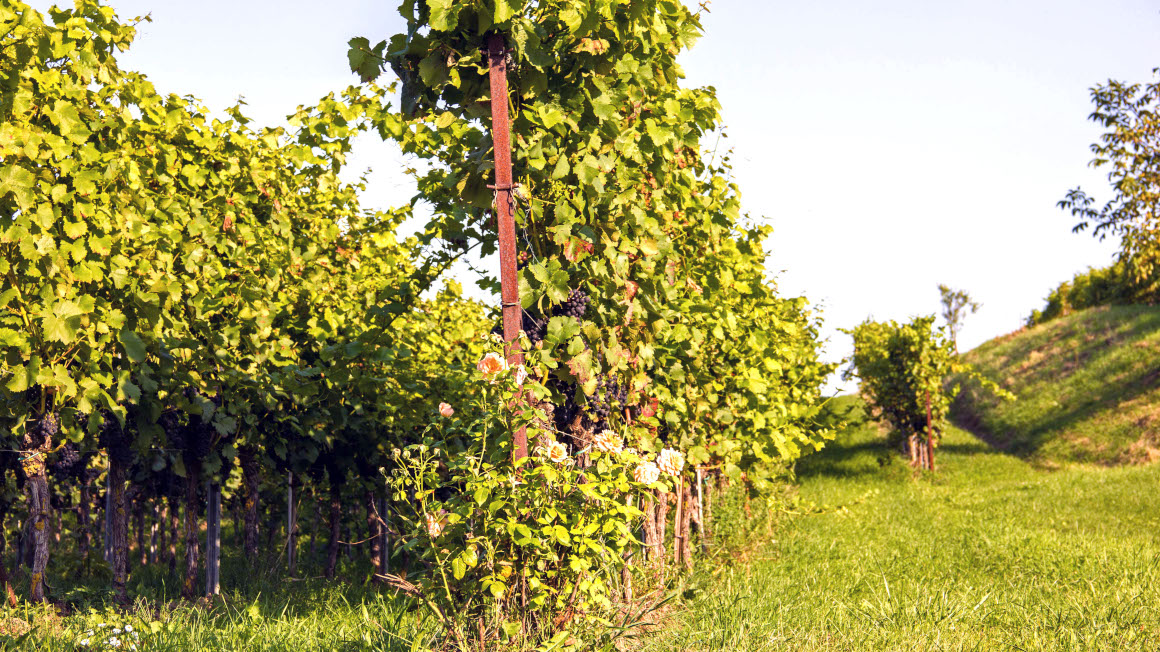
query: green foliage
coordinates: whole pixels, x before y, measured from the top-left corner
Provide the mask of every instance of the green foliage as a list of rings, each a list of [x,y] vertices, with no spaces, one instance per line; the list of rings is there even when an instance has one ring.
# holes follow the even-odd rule
[[[417,536],[408,542],[417,557],[457,579],[455,592],[441,574],[415,573],[421,592],[448,619],[474,617],[510,598],[513,588],[497,560],[514,554],[531,611],[550,610],[580,623],[598,617],[638,513],[626,499],[641,488],[627,478],[627,464],[647,465],[663,449],[763,491],[804,451],[820,448],[833,429],[818,421],[821,383],[833,367],[819,361],[818,318],[803,298],[782,298],[766,275],[764,241],[771,231],[744,218],[728,162],[701,148],[701,140],[719,129],[719,107],[712,89],[683,89],[677,58],[697,38],[700,16],[674,0],[527,3],[496,0],[403,2],[408,31],[381,43],[352,39],[348,62],[364,82],[290,115],[290,130],[252,128],[237,105],[218,119],[191,97],[161,93],[142,75],[120,68],[115,55],[130,46],[135,30],[97,0],[80,0],[74,9],[39,14],[17,0],[0,7],[0,422],[7,441],[33,454],[61,455],[66,439],[101,472],[116,458],[142,487],[183,478],[188,533],[195,540],[204,480],[241,492],[235,460],[253,452],[262,479],[246,503],[280,492],[287,472],[314,491],[329,485],[333,533],[343,527],[342,501],[354,495],[373,504],[383,470],[400,478],[399,492],[415,496],[417,483],[440,489],[385,516],[390,527],[408,525],[407,506],[447,512],[451,554]],[[448,282],[431,292],[449,265],[469,251],[495,253],[495,232],[489,225],[492,142],[486,126],[489,88],[482,41],[496,30],[508,39],[521,259],[521,304],[543,337],[520,341],[527,355],[524,420],[540,443],[582,462],[560,469],[537,458],[515,470],[505,453],[516,418],[504,411],[514,399],[476,377],[495,315]],[[433,218],[413,239],[396,234],[412,208],[368,212],[357,201],[362,185],[340,181],[353,139],[372,130],[428,164],[413,174]],[[615,432],[640,452],[612,458],[587,448],[603,431]],[[558,311],[574,290],[593,298],[582,320]],[[456,410],[456,425],[433,420],[442,402]],[[372,82],[388,66],[400,79],[388,89]],[[43,430],[51,440],[34,447],[25,435]],[[59,414],[62,436],[40,426]],[[402,107],[392,108],[385,98],[401,89]],[[566,629],[552,621],[529,636]],[[471,573],[464,554],[477,544]],[[412,451],[406,464],[391,453]]]
[[[970,367],[957,359],[949,340],[944,337],[944,327],[934,328],[935,316],[918,317],[907,323],[865,321],[849,332],[853,337],[855,350],[847,376],[858,376],[862,394],[872,415],[885,421],[903,437],[917,436],[919,440],[936,442],[947,425],[947,417],[952,400],[959,391],[959,383],[951,380],[952,373],[975,377]],[[979,381],[1003,397],[1008,394],[989,381]]]
[[[67,438],[91,454],[110,447],[97,434],[112,418],[125,425],[137,474],[173,473],[197,487],[202,478],[226,481],[239,447],[256,447],[263,464],[336,481],[351,474],[368,483],[392,446],[402,444],[428,421],[439,399],[453,401],[478,357],[477,337],[491,325],[484,307],[463,299],[454,283],[428,300],[420,297],[455,256],[423,249],[416,239],[399,239],[395,231],[410,211],[366,212],[357,201],[360,186],[338,180],[353,137],[377,125],[365,117],[381,107],[385,91],[372,86],[331,95],[291,116],[295,131],[250,129],[238,106],[227,110],[229,120],[214,119],[190,97],[160,94],[144,76],[119,68],[114,54],[129,47],[135,30],[98,2],[85,0],[73,10],[52,10],[46,18],[20,2],[0,8],[2,98],[0,216],[0,419],[11,448],[46,414],[59,414],[62,435],[41,450],[58,450]],[[204,422],[212,427],[208,442],[173,437]]]
[[[1094,199],[1079,188],[1071,190],[1058,205],[1080,220],[1072,230],[1078,232],[1091,228],[1093,235],[1102,239],[1109,235],[1120,238],[1120,259],[1136,282],[1155,282],[1160,260],[1160,159],[1160,80],[1143,85],[1111,80],[1090,90],[1095,109],[1088,118],[1107,130],[1091,147],[1094,157],[1091,162],[1092,167],[1108,167],[1108,179],[1115,193],[1111,200],[1097,208]],[[1160,79],[1159,68],[1152,71]]]
[[[403,151],[436,163],[417,175],[419,198],[434,209],[427,237],[479,246],[484,255],[495,250],[495,231],[488,226],[492,145],[487,128],[488,68],[483,46],[490,32],[505,34],[509,47],[513,161],[522,190],[516,220],[527,263],[519,280],[522,305],[533,317],[547,319],[573,288],[584,289],[594,300],[578,332],[561,333],[553,323],[539,350],[538,373],[554,391],[554,403],[591,400],[599,377],[626,378],[630,414],[655,403],[662,435],[697,464],[721,464],[736,479],[744,472],[762,484],[805,450],[818,448],[829,433],[813,424],[823,379],[833,368],[819,361],[816,319],[802,299],[782,299],[766,276],[763,242],[770,229],[745,225],[737,189],[729,180],[728,163],[701,149],[701,139],[719,127],[719,106],[712,89],[683,89],[677,58],[700,33],[700,14],[673,0],[528,3],[491,0],[449,3],[432,0],[401,5],[409,30],[374,45],[367,38],[351,40],[350,67],[366,80],[389,67],[401,80],[402,105],[397,113],[382,116],[383,134],[398,141]],[[586,423],[588,428],[619,427],[629,420],[617,411],[606,423]]]
[[[1047,296],[1045,308],[1033,310],[1027,319],[1027,326],[1035,326],[1072,313],[1094,307],[1112,305],[1153,304],[1160,295],[1160,287],[1157,279],[1143,281],[1129,271],[1128,265],[1121,260],[1105,268],[1090,268],[1085,272],[1078,272],[1073,279],[1062,283]]]

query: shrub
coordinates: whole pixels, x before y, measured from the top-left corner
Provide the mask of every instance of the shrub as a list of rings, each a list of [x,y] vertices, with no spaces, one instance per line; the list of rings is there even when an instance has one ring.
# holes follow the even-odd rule
[[[959,391],[958,382],[947,382],[952,372],[978,378],[975,373],[955,355],[951,341],[945,335],[945,327],[934,329],[935,316],[923,316],[906,323],[866,321],[847,333],[853,336],[855,348],[852,364],[845,376],[856,375],[861,381],[861,390],[872,414],[887,421],[897,433],[907,438],[912,464],[934,470],[933,449],[946,423],[951,401]],[[1004,396],[1011,396],[989,381],[979,378],[983,385]]]
[[[1143,281],[1131,274],[1123,261],[1119,261],[1105,268],[1089,268],[1084,272],[1077,273],[1073,279],[1062,283],[1048,295],[1043,310],[1033,310],[1027,320],[1027,326],[1034,326],[1071,313],[1075,311],[1104,305],[1154,304],[1160,296],[1160,278]]]
[[[543,399],[550,392],[533,379],[520,384],[521,367],[484,371],[474,420],[437,416],[422,442],[395,450],[396,465],[390,477],[406,541],[404,548],[428,570],[416,576],[415,585],[397,576],[388,580],[421,600],[461,648],[477,636],[480,643],[497,638],[525,641],[550,639],[589,625],[606,624],[628,549],[640,543],[632,533],[643,515],[633,499],[665,483],[653,474],[648,485],[634,480],[634,468],[650,463],[653,456],[624,448],[622,434],[606,432],[584,451],[571,451],[547,425],[546,415],[539,409],[519,407],[521,399]],[[532,455],[512,463],[511,430],[526,426]],[[678,471],[671,461],[680,455],[668,449],[662,452],[660,467]]]

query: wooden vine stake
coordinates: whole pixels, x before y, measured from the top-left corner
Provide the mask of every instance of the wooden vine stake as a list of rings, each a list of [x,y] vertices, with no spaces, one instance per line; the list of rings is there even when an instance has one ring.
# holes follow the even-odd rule
[[[221,520],[221,486],[217,483],[211,483],[208,492],[206,547],[206,596],[213,596],[218,595],[220,591],[220,542]]]
[[[928,389],[925,394],[925,402],[927,422],[927,439],[925,447],[926,459],[926,468],[931,471],[934,471],[933,433],[930,392]]]
[[[495,190],[495,208],[499,245],[503,334],[506,345],[505,354],[510,365],[523,365],[523,356],[516,342],[522,326],[522,319],[516,263],[515,231],[513,213],[511,147],[505,41],[501,34],[495,33],[488,37],[489,74],[492,118],[492,133],[495,167],[495,185],[488,186]],[[518,460],[528,456],[526,428],[521,427],[513,435],[513,459]]]
[[[679,565],[683,557],[685,541],[684,542],[685,534],[682,526],[684,522],[684,505],[683,501],[684,493],[684,481],[682,475],[677,475],[675,488],[676,494],[676,512],[674,518],[674,564]]]
[[[103,551],[103,559],[107,562],[111,563],[112,559],[113,533],[113,510],[112,473],[107,471],[106,476],[105,509]]]
[[[287,498],[287,544],[288,572],[292,577],[296,571],[297,551],[297,515],[294,500],[294,476],[291,471],[288,475]]]
[[[704,490],[703,492],[704,478],[703,468],[699,464],[696,468],[697,488],[697,497],[698,519],[700,531],[700,545],[702,554],[706,554],[708,545],[707,538],[707,525],[705,517]]]

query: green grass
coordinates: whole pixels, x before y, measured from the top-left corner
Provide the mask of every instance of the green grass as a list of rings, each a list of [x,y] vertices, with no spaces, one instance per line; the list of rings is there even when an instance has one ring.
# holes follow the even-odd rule
[[[115,608],[106,582],[90,576],[84,582],[70,583],[58,575],[53,598],[69,605],[70,614],[61,616],[56,609],[23,604],[14,609],[0,608],[0,650],[24,650],[40,652],[73,652],[88,636],[86,631],[107,631],[129,624],[140,634],[139,651],[229,650],[266,652],[317,651],[403,651],[427,649],[436,641],[438,629],[412,601],[358,581],[328,581],[318,577],[286,578],[279,570],[283,564],[273,559],[252,565],[223,546],[223,595],[213,602],[187,603],[179,599],[180,580],[164,568],[134,568],[129,582],[132,594],[139,596],[127,611]],[[344,560],[339,570],[348,580],[368,577],[370,563]],[[320,563],[303,565],[303,575],[314,575],[320,571]],[[67,554],[53,559],[59,566],[69,567]],[[130,642],[122,632],[121,643]]]
[[[141,634],[139,650],[229,650],[262,651],[401,650],[426,649],[432,639],[430,628],[423,628],[417,613],[408,612],[404,602],[392,599],[389,594],[368,593],[350,600],[345,586],[319,584],[300,587],[296,597],[267,598],[259,595],[247,601],[219,601],[212,605],[159,606],[141,601],[126,613],[101,606],[62,618],[40,608],[25,606],[0,613],[0,650],[75,651],[80,641],[95,638],[86,631],[105,632],[128,624]],[[26,631],[26,622],[37,626],[22,637],[16,635]],[[130,640],[122,633],[119,638],[126,643]]]
[[[1158,650],[1160,646],[1160,517],[1155,498],[1160,481],[1160,466],[1072,467],[1052,472],[986,446],[962,430],[950,430],[937,454],[938,471],[932,476],[916,476],[896,453],[886,450],[876,425],[852,428],[824,451],[803,461],[799,469],[801,499],[820,508],[791,519],[766,540],[755,563],[724,566],[695,579],[696,597],[671,629],[653,642],[653,650],[1089,650]]]
[[[1002,402],[968,384],[954,411],[956,421],[1004,449],[1042,464],[1094,463],[1103,465],[1160,461],[1160,374],[1160,308],[1144,306],[1114,306],[1087,310],[991,341],[964,355],[966,360],[1017,396],[1016,401]]]

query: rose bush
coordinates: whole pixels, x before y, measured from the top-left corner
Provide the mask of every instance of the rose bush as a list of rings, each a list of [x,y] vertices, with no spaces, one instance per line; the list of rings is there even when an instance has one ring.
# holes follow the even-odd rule
[[[611,432],[600,433],[602,443],[589,453],[593,463],[584,469],[571,450],[543,425],[549,422],[539,410],[517,404],[517,396],[540,398],[549,394],[540,382],[508,371],[499,354],[489,353],[480,361],[481,378],[471,419],[438,419],[428,429],[422,442],[394,450],[396,463],[390,478],[409,552],[430,570],[416,575],[415,585],[396,577],[390,580],[417,595],[459,644],[484,632],[484,637],[540,641],[603,622],[610,610],[628,549],[641,543],[633,534],[643,514],[634,506],[660,475],[657,471],[643,478],[630,470],[639,464],[652,464],[623,446],[623,437]],[[513,464],[510,432],[526,426],[533,454]],[[667,459],[680,457],[674,450]]]

